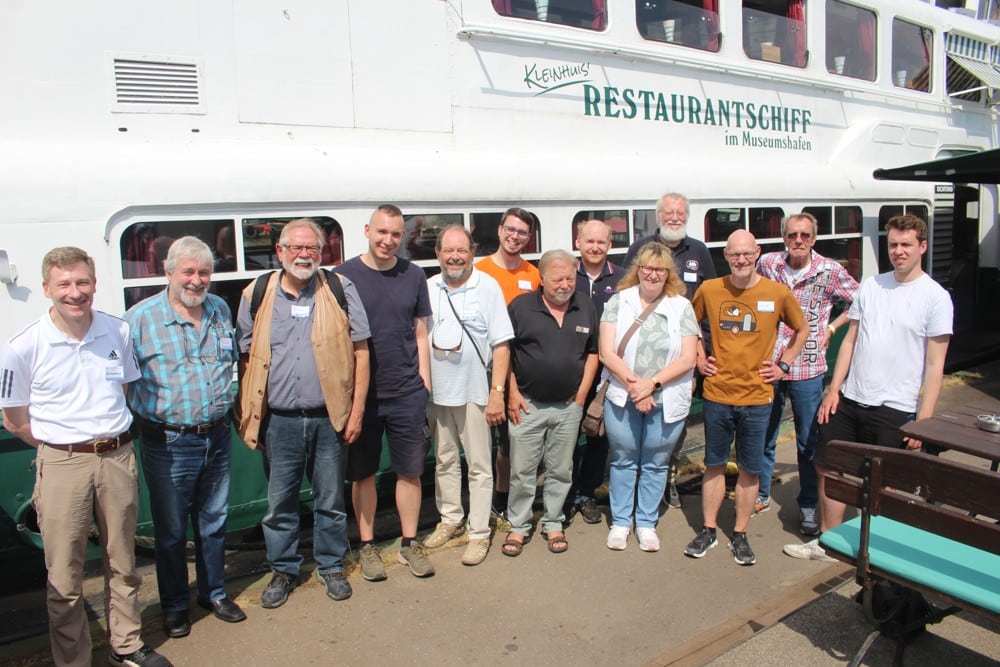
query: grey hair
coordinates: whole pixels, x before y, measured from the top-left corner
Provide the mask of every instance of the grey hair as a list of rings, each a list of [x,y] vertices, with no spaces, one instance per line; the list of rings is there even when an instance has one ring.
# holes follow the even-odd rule
[[[788,224],[793,220],[802,219],[807,220],[811,223],[813,238],[815,239],[818,234],[818,222],[815,216],[807,212],[803,212],[799,213],[793,213],[784,218],[781,223],[781,233],[782,237],[786,237]]]
[[[682,194],[674,192],[669,192],[660,196],[656,203],[656,212],[659,213],[662,209],[662,204],[663,200],[668,198],[673,199],[677,199],[683,201],[686,216],[690,214],[690,206],[688,198]]]
[[[567,251],[560,249],[553,249],[545,252],[539,260],[538,269],[541,274],[545,275],[549,266],[554,263],[560,262],[564,262],[572,266],[575,272],[578,262],[576,257]]]
[[[213,255],[209,246],[202,240],[194,236],[185,236],[171,243],[164,264],[164,268],[167,273],[173,273],[176,268],[177,262],[181,259],[192,259],[204,264],[211,266],[213,261]]]
[[[284,225],[280,234],[278,244],[285,245],[292,230],[302,227],[307,227],[313,231],[321,250],[326,241],[326,236],[323,230],[313,218],[304,217],[291,220]]]

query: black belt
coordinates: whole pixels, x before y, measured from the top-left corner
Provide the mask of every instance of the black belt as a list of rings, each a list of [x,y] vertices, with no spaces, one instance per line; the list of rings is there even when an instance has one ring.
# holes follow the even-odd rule
[[[882,406],[870,405],[861,403],[841,394],[841,400],[849,404],[859,408],[866,409],[871,409],[876,408]]]
[[[228,415],[212,422],[190,425],[182,425],[165,423],[144,419],[142,421],[142,429],[159,437],[162,439],[167,431],[175,432],[181,435],[206,435],[211,433],[217,428],[228,422]]]
[[[322,407],[303,409],[280,410],[271,408],[268,412],[283,417],[327,417],[328,415],[327,407],[323,406]]]
[[[96,438],[91,440],[74,443],[64,444],[42,443],[48,447],[69,452],[91,453],[100,455],[106,453],[116,450],[132,442],[132,434],[127,431],[117,436],[108,438]]]

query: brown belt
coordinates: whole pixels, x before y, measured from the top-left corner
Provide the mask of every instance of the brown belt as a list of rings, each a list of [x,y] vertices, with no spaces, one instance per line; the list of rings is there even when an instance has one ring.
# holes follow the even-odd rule
[[[127,431],[117,436],[108,438],[99,438],[81,442],[66,444],[55,444],[42,442],[48,447],[62,451],[99,454],[104,454],[118,449],[132,442],[132,434]]]

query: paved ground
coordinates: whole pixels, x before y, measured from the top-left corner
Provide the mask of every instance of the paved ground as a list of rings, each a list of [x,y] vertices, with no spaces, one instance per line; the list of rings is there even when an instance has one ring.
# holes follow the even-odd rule
[[[759,559],[756,567],[738,567],[726,547],[732,526],[732,503],[727,501],[720,519],[720,544],[700,560],[687,558],[680,553],[701,520],[696,478],[687,485],[683,509],[666,511],[659,528],[664,549],[654,555],[639,551],[633,539],[624,553],[605,549],[607,525],[588,525],[577,519],[567,531],[570,548],[564,555],[550,554],[537,536],[518,559],[504,557],[498,549],[502,534],[484,564],[471,568],[460,565],[461,537],[430,556],[438,572],[430,579],[417,579],[395,561],[393,542],[385,543],[384,556],[389,565],[389,581],[369,583],[352,571],[353,598],[340,604],[327,599],[310,566],[303,584],[280,610],[261,609],[258,596],[269,578],[261,551],[232,552],[228,562],[230,590],[250,616],[243,624],[227,625],[197,609],[191,636],[168,641],[161,632],[151,563],[144,559],[145,640],[178,665],[409,664],[416,665],[520,664],[633,665],[833,665],[846,663],[867,632],[860,607],[848,599],[856,588],[846,566],[795,560],[780,554],[783,543],[799,541],[794,448],[786,433],[779,447],[772,510],[752,520],[749,537]],[[1000,665],[1000,628],[961,614],[934,626],[907,650],[907,665]],[[6,633],[8,642],[0,646],[0,665],[49,665],[44,622],[44,591],[37,586],[19,594],[0,596],[0,634]],[[940,406],[964,402],[984,393],[1000,399],[1000,362],[949,377]],[[880,639],[864,664],[891,665],[891,647]],[[101,579],[97,576],[87,579],[88,600],[99,617]],[[433,527],[433,501],[425,502],[425,524]],[[97,664],[106,660],[104,647],[94,652]],[[94,620],[95,639],[103,636],[99,620]]]

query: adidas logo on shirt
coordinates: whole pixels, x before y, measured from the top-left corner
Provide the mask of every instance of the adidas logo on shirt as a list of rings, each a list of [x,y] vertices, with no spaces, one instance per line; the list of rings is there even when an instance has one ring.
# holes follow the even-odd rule
[[[112,350],[108,356],[108,360],[116,361],[120,359],[120,358],[116,351]]]

